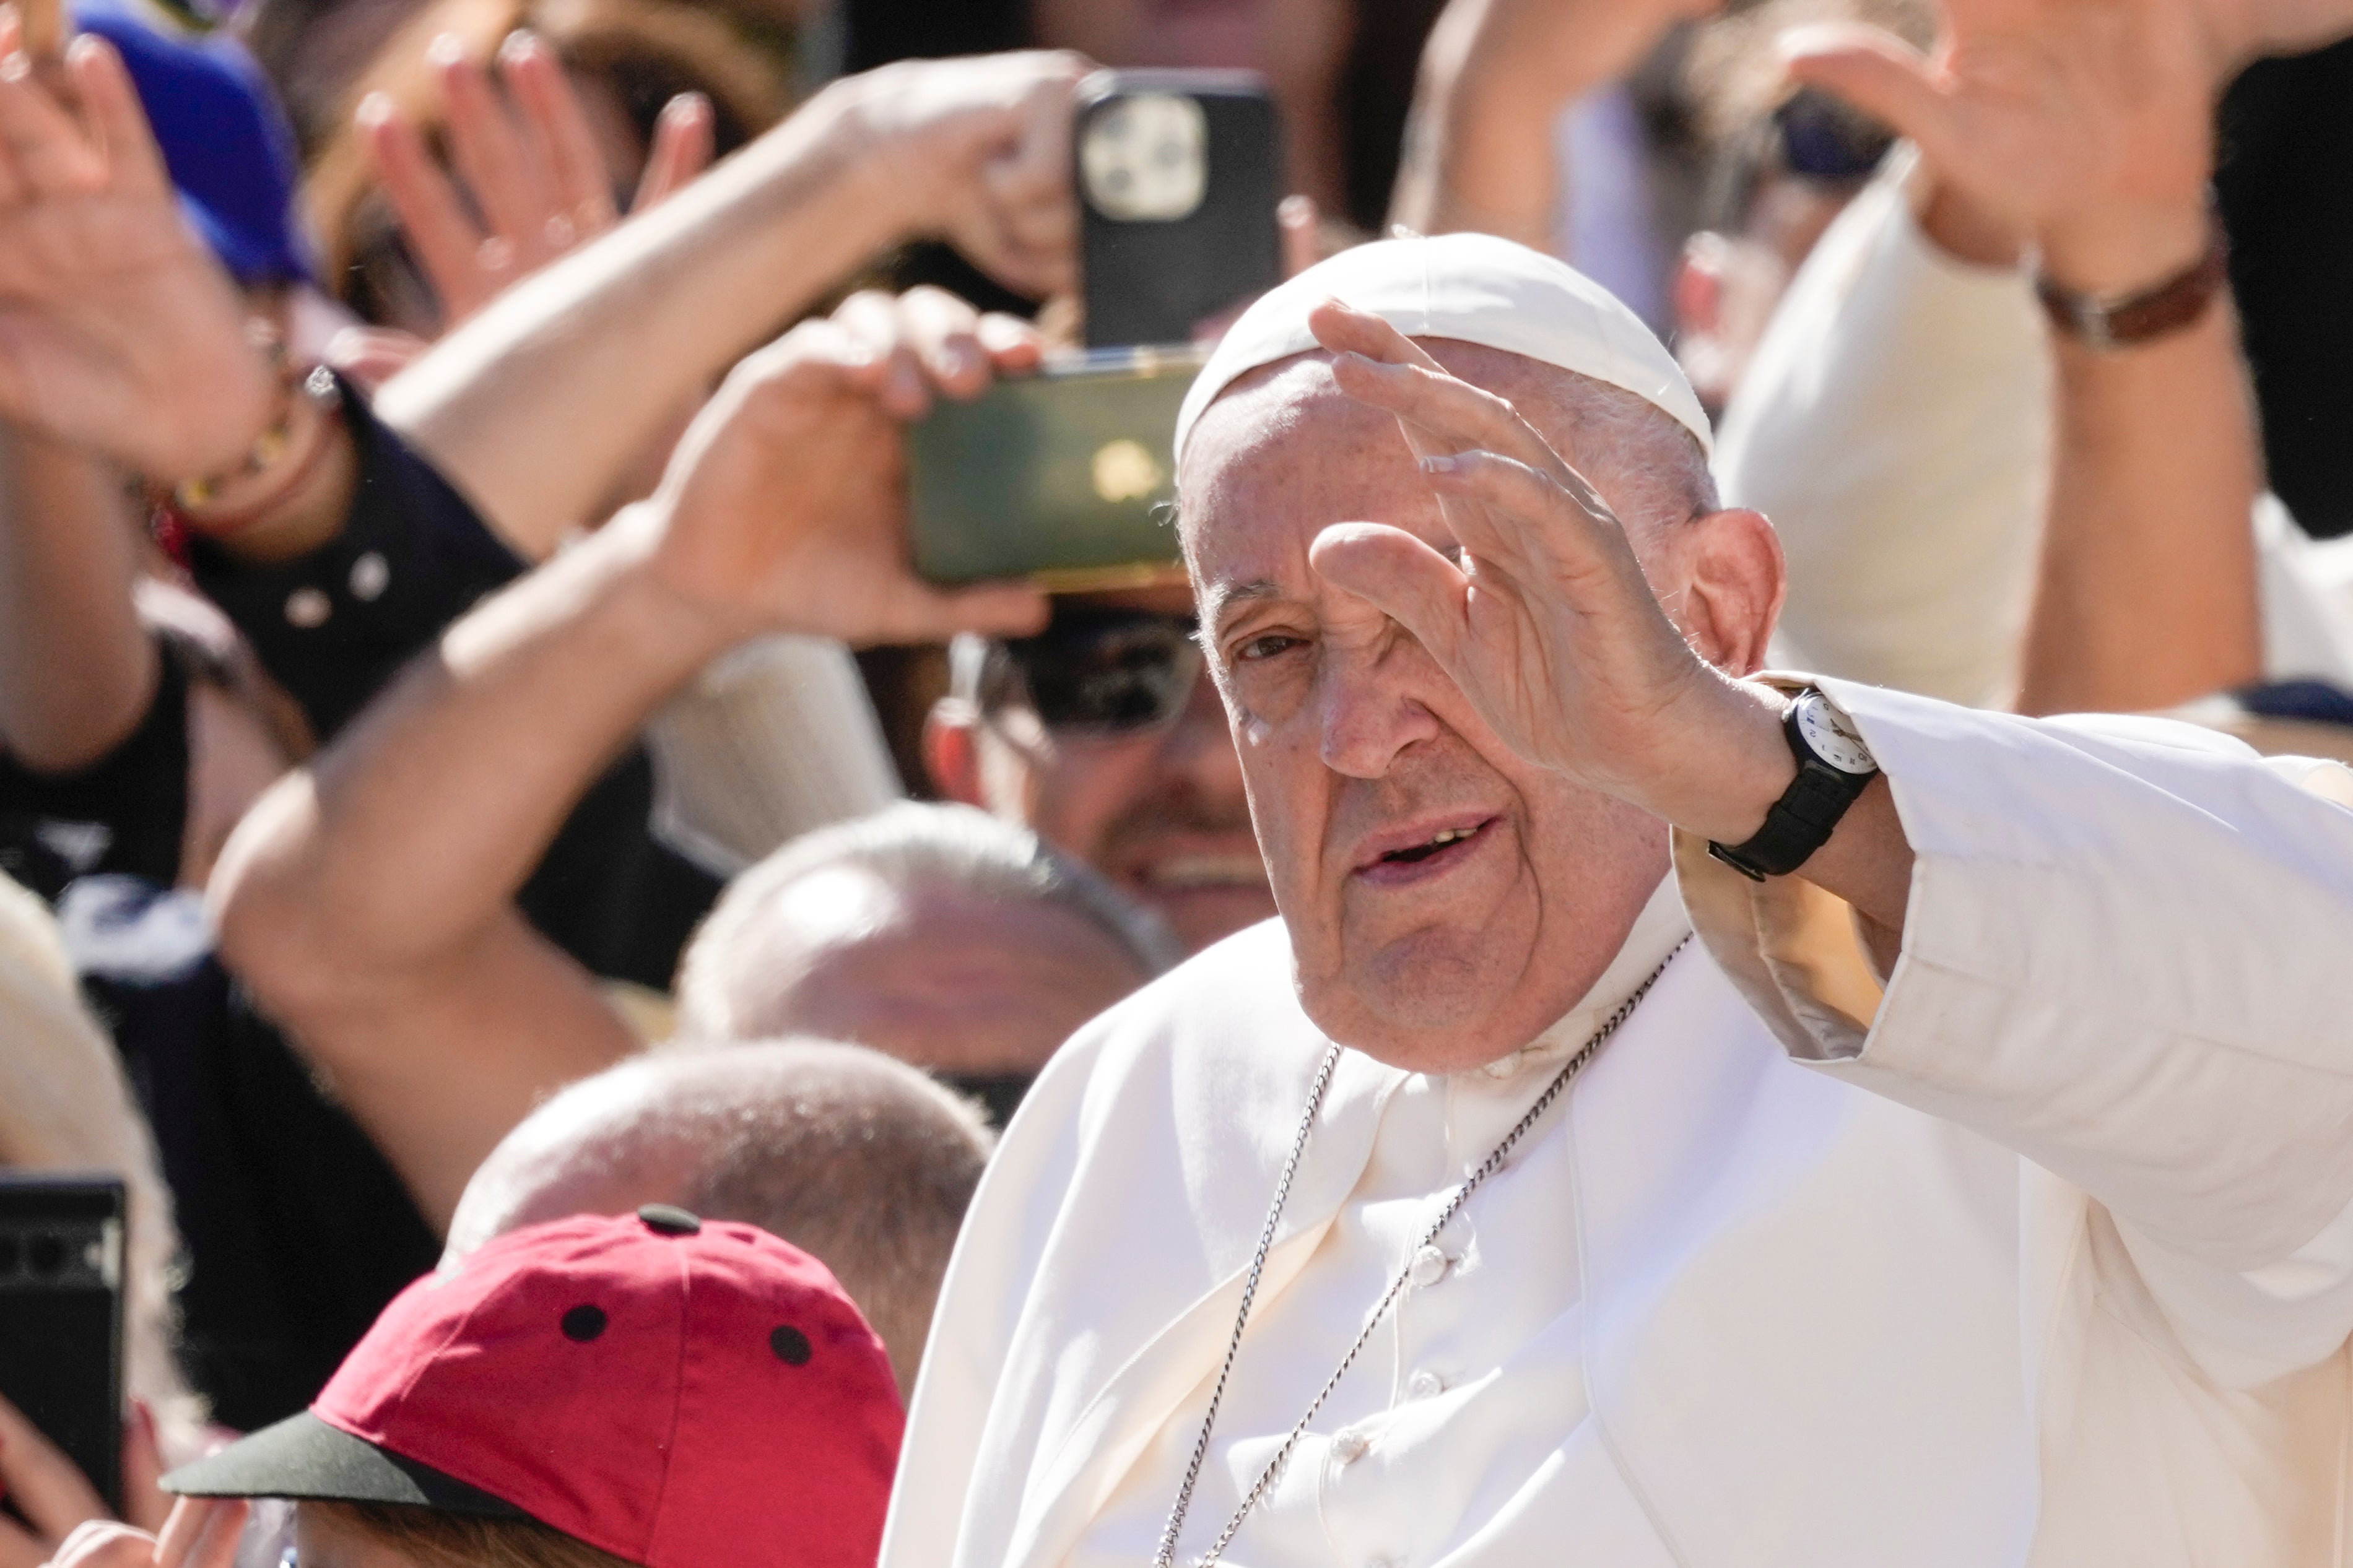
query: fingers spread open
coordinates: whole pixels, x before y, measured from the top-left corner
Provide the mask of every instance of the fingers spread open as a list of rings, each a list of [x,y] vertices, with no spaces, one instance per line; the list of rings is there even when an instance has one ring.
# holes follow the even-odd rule
[[[107,165],[114,190],[121,194],[155,199],[171,199],[174,190],[168,170],[126,68],[111,42],[88,33],[75,39],[67,59],[84,113],[98,140],[99,150]]]
[[[493,231],[527,256],[537,252],[548,207],[538,170],[489,76],[468,57],[463,41],[447,33],[435,39],[430,53],[441,78],[447,109],[447,135],[453,163]]]
[[[484,236],[428,150],[421,134],[389,95],[375,91],[362,101],[355,118],[356,126],[410,248],[438,294],[445,314],[453,320],[476,309],[488,297],[477,267]]]
[[[1501,452],[1552,474],[1567,474],[1568,466],[1506,400],[1433,367],[1376,360],[1358,353],[1343,352],[1335,357],[1332,371],[1337,384],[1350,396],[1397,416],[1406,426],[1419,455],[1429,456],[1475,447]]]
[[[1466,550],[1515,576],[1553,582],[1579,579],[1633,559],[1622,529],[1606,509],[1599,511],[1546,474],[1511,458],[1483,450],[1423,458],[1422,471],[1434,490],[1470,503],[1447,513]]]
[[[575,238],[583,239],[611,226],[617,218],[608,172],[574,86],[550,48],[533,34],[520,30],[510,37],[499,54],[501,74],[522,110],[523,121],[533,129],[561,215],[572,226]]]
[[[709,99],[700,92],[686,92],[671,97],[659,116],[649,153],[631,205],[632,213],[649,209],[691,182],[709,165],[715,153],[715,117]]]

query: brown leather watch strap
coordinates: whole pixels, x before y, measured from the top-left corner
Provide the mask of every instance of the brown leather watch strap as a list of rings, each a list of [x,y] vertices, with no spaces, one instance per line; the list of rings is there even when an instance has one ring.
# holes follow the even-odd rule
[[[2192,266],[2147,289],[2123,296],[2098,296],[2071,292],[2045,277],[2038,276],[2035,291],[2055,327],[2095,351],[2112,351],[2147,342],[2195,324],[2228,284],[2228,243],[2219,221],[2212,221],[2206,252]]]

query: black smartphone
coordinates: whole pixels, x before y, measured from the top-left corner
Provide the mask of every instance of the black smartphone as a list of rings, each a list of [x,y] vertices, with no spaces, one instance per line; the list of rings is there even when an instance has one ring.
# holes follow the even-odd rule
[[[119,1177],[0,1171],[0,1392],[78,1467],[118,1517],[121,1510],[122,1360],[125,1189]]]
[[[1281,281],[1281,247],[1276,217],[1281,146],[1275,106],[1263,78],[1252,71],[1103,70],[1080,85],[1073,138],[1082,221],[1081,262],[1086,342],[1090,348],[1191,342],[1202,326]]]
[[[943,399],[907,435],[910,530],[916,569],[926,579],[946,584],[1024,576],[1056,592],[1113,588],[1182,580],[1180,552],[1168,503],[1175,498],[1170,454],[1176,416],[1201,360],[1188,350],[1127,349],[1092,352],[1051,359],[1038,374],[1000,380],[971,403]]]

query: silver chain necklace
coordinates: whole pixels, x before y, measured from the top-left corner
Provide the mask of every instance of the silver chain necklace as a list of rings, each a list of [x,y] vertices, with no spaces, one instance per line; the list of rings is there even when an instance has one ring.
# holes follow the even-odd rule
[[[1213,1568],[1250,1513],[1269,1490],[1320,1410],[1353,1364],[1411,1277],[1416,1257],[1430,1247],[1482,1182],[1501,1168],[1507,1155],[1559,1098],[1602,1046],[1624,1024],[1690,940],[1687,934],[1569,1059],[1487,1157],[1455,1188],[1364,1322],[1358,1335],[1206,1552],[1196,1560],[1194,1568]],[[1177,1543],[1209,1446],[1213,1429],[1289,1192],[1343,1048],[1336,1042],[1328,1047],[1314,1079],[1296,1137],[1282,1172],[1244,1285],[1232,1333],[1188,1464],[1155,1552],[1154,1568],[1173,1568]]]

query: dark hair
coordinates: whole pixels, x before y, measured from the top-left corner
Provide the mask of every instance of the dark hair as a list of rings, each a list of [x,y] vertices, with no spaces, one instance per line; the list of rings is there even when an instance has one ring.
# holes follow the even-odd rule
[[[637,1568],[636,1564],[533,1520],[491,1518],[454,1513],[416,1505],[304,1500],[300,1508],[330,1514],[347,1528],[412,1561],[451,1568]]]

